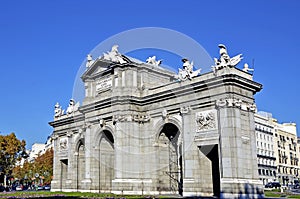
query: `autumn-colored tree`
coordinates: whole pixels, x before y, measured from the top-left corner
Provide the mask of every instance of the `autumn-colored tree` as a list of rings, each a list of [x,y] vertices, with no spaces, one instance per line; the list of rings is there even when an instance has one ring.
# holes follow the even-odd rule
[[[44,154],[40,154],[35,158],[33,162],[29,162],[26,160],[22,166],[18,166],[14,167],[12,175],[20,180],[25,180],[26,178],[29,182],[35,178],[36,183],[38,183],[41,181],[38,179],[42,178],[43,179],[43,183],[48,184],[51,182],[51,178],[53,174],[53,150],[52,148],[47,150]],[[39,176],[34,176],[39,173]]]
[[[19,165],[15,166],[12,171],[12,176],[16,179],[21,179],[26,178],[28,179],[32,177],[32,176],[29,175],[32,173],[30,173],[32,166],[33,163],[31,163],[26,160],[21,167],[21,165]]]
[[[43,154],[38,156],[35,160],[33,164],[34,173],[38,173],[41,178],[43,178],[43,182],[45,183],[49,183],[51,182],[51,178],[53,174],[53,148],[49,149]]]
[[[12,133],[8,135],[0,135],[0,169],[1,173],[7,175],[11,174],[12,169],[14,166],[17,160],[20,160],[25,153],[25,148],[26,142],[23,140],[19,140],[14,133]]]

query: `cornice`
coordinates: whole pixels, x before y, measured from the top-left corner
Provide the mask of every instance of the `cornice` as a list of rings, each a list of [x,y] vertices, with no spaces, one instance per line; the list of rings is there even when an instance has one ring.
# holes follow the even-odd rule
[[[84,115],[82,114],[78,114],[80,115],[76,115],[63,118],[55,120],[56,121],[52,121],[48,123],[49,125],[55,128],[56,127],[60,126],[74,123],[74,121],[84,121]]]
[[[152,104],[188,95],[193,94],[200,94],[198,98],[208,97],[206,96],[201,96],[201,92],[206,91],[219,87],[233,86],[248,90],[254,93],[258,92],[262,89],[262,85],[258,83],[244,77],[240,76],[236,74],[224,74],[216,77],[208,73],[207,76],[211,76],[207,80],[200,76],[196,78],[191,81],[180,82],[176,82],[162,86],[157,87],[148,89],[148,94],[144,94],[141,97],[129,95],[107,97],[107,98],[92,102],[88,104],[81,106],[80,109],[83,112],[88,112],[92,110],[97,110],[105,108],[116,105],[131,104],[139,106],[143,106]],[[230,92],[224,90],[224,93],[218,93],[218,95],[224,94]],[[231,91],[232,94],[240,95],[240,93],[236,93]]]

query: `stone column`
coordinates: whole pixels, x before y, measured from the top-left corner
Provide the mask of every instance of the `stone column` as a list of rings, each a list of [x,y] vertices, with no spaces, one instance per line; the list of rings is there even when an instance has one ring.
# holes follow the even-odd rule
[[[75,186],[73,178],[74,176],[74,164],[73,166],[74,160],[74,154],[72,142],[73,132],[71,131],[69,132],[67,132],[68,144],[68,173],[66,181],[66,190],[70,190],[75,189]]]
[[[198,195],[205,196],[211,195],[212,191],[212,182],[211,175],[212,177],[211,168],[211,162],[206,156],[207,154],[202,153],[199,149],[200,145],[195,142],[196,136],[196,123],[195,112],[192,112],[190,108],[186,107],[181,108],[182,121],[183,147],[183,196],[194,196]]]
[[[60,162],[58,158],[53,158],[53,178],[51,182],[51,191],[61,191],[61,183],[60,179],[61,167]],[[58,139],[58,135],[57,137],[56,135],[52,137],[53,145],[54,157],[58,157],[58,143],[57,145]]]
[[[252,197],[256,197],[263,192],[260,181],[259,181],[257,172],[256,155],[255,151],[256,147],[254,132],[253,128],[254,124],[254,120],[248,115],[254,114],[249,112],[253,111],[249,105],[249,102],[236,101],[233,99],[224,99],[217,101],[219,126],[220,144],[221,192],[221,197],[230,198],[245,196],[252,198]]]
[[[92,144],[91,140],[92,142],[91,124],[86,124],[84,135],[85,135],[84,138],[85,144],[84,142],[85,152],[85,179],[81,182],[85,190],[90,190],[91,188],[91,182],[92,184],[91,175],[91,158]]]
[[[183,153],[182,156],[183,161],[182,165],[183,169],[183,195],[186,196],[190,195],[194,195],[193,185],[194,183],[194,178],[192,170],[193,170],[193,164],[191,164],[191,162],[193,158],[189,152],[189,148],[194,141],[193,139],[193,135],[194,133],[190,131],[190,108],[188,107],[181,107],[180,111],[182,118],[182,134],[183,144],[182,149]]]

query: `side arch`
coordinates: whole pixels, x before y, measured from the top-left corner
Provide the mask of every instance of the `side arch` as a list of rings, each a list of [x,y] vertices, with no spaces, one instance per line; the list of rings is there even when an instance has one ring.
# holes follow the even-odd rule
[[[101,138],[102,140],[105,133],[103,132],[110,132],[111,135],[107,135],[113,142],[114,144],[115,137],[113,129],[111,126],[105,125],[107,126],[101,127],[97,127],[95,130],[95,138],[93,139],[94,141],[94,145],[97,149],[98,147],[99,149]]]
[[[156,141],[158,140],[161,133],[163,129],[165,124],[170,123],[176,126],[180,133],[181,131],[182,133],[182,122],[178,119],[172,116],[168,117],[170,118],[164,119],[166,120],[161,119],[157,122],[154,128],[155,129],[156,129],[155,135],[156,137]]]
[[[157,165],[157,183],[160,184],[157,191],[161,193],[165,192],[169,192],[171,194],[182,194],[182,141],[181,137],[182,133],[181,123],[178,119],[170,117],[166,120],[163,120],[157,123],[156,141],[157,145],[156,149]]]
[[[85,178],[85,169],[86,171],[85,164],[85,142],[84,138],[79,138],[76,143],[75,146],[76,169],[77,173],[76,178],[76,189],[79,190],[83,189],[82,184],[82,182]]]

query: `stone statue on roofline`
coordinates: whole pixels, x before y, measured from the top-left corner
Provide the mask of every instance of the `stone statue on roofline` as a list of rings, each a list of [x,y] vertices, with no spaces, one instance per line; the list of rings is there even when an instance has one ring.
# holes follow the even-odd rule
[[[151,64],[157,66],[159,66],[162,62],[162,60],[156,60],[156,56],[151,56],[153,57],[149,57],[146,61],[146,63]]]
[[[89,68],[95,61],[95,59],[94,61],[91,54],[88,54],[87,57],[86,67]]]
[[[248,73],[251,72],[253,73],[254,69],[248,67],[250,66],[246,63],[244,65],[243,71]]]
[[[234,67],[240,62],[243,57],[242,58],[242,54],[237,55],[231,58],[230,57],[227,52],[227,49],[225,45],[221,44],[218,45],[219,49],[219,53],[220,55],[219,59],[215,58],[214,59],[215,64],[216,65],[212,66],[213,71],[215,72],[220,69],[227,67]]]
[[[190,80],[194,77],[198,76],[200,73],[201,69],[199,69],[195,71],[193,71],[193,64],[194,66],[193,60],[191,63],[188,59],[184,58],[182,59],[183,65],[183,69],[179,69],[179,71],[178,75],[175,75],[175,78],[181,81],[184,81],[188,79]]]
[[[66,111],[66,112],[68,115],[72,113],[73,113],[78,110],[80,104],[79,103],[78,101],[75,105],[75,100],[74,99],[70,99],[69,105]]]
[[[58,102],[55,104],[54,117],[57,118],[63,115],[64,113],[64,111]]]
[[[118,47],[119,47],[118,45],[114,45],[114,47],[113,45],[111,51],[108,52],[103,54],[102,59],[118,63],[123,64],[128,62],[124,59],[124,58],[118,51]]]

